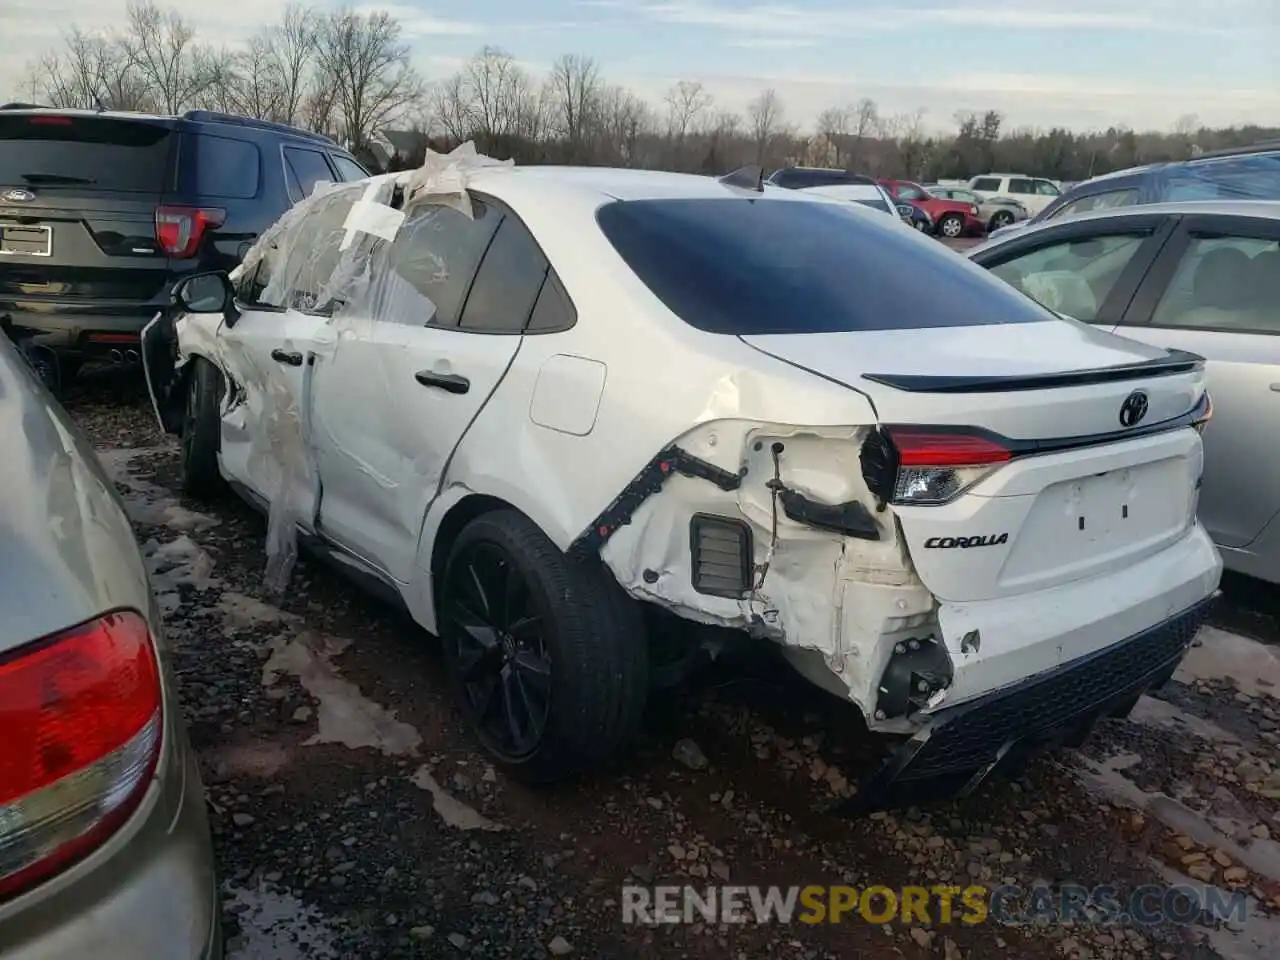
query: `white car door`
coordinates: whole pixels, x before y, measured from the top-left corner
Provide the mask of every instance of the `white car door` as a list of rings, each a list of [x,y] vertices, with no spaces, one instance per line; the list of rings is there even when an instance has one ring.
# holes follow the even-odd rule
[[[1186,218],[1153,267],[1116,333],[1155,345],[1186,350],[1207,357],[1208,387],[1214,403],[1214,418],[1204,435],[1205,469],[1199,509],[1200,518],[1216,542],[1226,548],[1247,548],[1280,512],[1280,446],[1277,442],[1277,414],[1280,410],[1280,223],[1270,219],[1203,215]],[[1280,567],[1254,571],[1280,581]]]
[[[224,472],[253,491],[274,510],[287,503],[292,521],[308,530],[312,528],[317,500],[315,471],[309,448],[308,399],[316,345],[330,338],[331,307],[317,301],[337,262],[344,221],[359,192],[350,191],[325,197],[280,237],[255,266],[238,279],[236,304],[240,314],[233,324],[223,324],[218,333],[218,356],[227,374],[240,387],[241,397],[223,410],[220,455]]]
[[[547,260],[518,218],[494,203],[476,200],[473,220],[451,207],[431,205],[412,211],[393,240],[373,252],[368,303],[350,305],[338,315],[332,350],[320,349],[311,392],[312,439],[321,487],[318,520],[320,532],[398,582],[410,580],[425,510],[439,491],[450,457],[483,406],[490,401],[520,347],[523,331],[548,271]]]

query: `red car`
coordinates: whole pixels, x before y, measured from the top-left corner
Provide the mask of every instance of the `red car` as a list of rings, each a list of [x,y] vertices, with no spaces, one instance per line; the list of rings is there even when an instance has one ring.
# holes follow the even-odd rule
[[[986,234],[986,226],[981,217],[977,206],[964,202],[936,197],[915,182],[895,179],[882,179],[878,182],[887,190],[897,203],[909,202],[923,209],[933,220],[935,233],[940,236],[951,238],[974,235],[979,236]]]

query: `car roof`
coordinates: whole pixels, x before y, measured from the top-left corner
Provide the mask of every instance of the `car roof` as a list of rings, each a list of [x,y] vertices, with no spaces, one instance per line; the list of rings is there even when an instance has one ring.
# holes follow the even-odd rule
[[[348,152],[329,137],[286,124],[206,110],[191,110],[182,115],[165,115],[131,111],[41,107],[24,104],[17,106],[0,106],[0,116],[47,116],[51,115],[90,119],[104,118],[152,124],[172,129],[197,131],[212,126],[233,129],[242,133],[291,138],[324,145],[325,149]]]
[[[540,166],[487,167],[468,173],[468,186],[482,192],[491,192],[500,199],[510,186],[526,195],[530,192],[561,193],[568,192],[584,197],[593,196],[601,201],[618,200],[680,199],[742,197],[757,197],[762,194],[721,183],[716,177],[661,171],[599,167]],[[816,202],[821,195],[778,187],[765,180],[763,195],[773,199],[792,200],[804,199]]]

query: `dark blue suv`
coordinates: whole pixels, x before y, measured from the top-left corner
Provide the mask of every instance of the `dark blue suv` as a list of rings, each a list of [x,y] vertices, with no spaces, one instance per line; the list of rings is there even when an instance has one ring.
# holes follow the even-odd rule
[[[168,303],[173,282],[192,272],[233,269],[256,237],[321,180],[351,181],[369,174],[348,152],[326,137],[284,125],[206,111],[191,111],[179,117],[38,108],[0,108],[0,326],[32,356],[45,379],[64,380],[86,359],[107,354],[115,359],[136,358],[141,328]]]
[[[1280,200],[1280,142],[1206,153],[1187,161],[1167,162],[1132,168],[1093,178],[1076,185],[1019,227],[1059,217],[1098,209],[1143,204],[1189,200]]]

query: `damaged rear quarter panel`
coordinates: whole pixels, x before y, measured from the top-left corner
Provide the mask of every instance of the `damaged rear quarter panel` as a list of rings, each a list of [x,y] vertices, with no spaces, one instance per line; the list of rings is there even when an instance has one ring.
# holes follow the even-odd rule
[[[801,524],[779,513],[774,537],[772,442],[782,441],[781,477],[788,486],[819,502],[833,505],[855,500],[875,511],[857,462],[861,440],[875,423],[875,413],[864,395],[767,357],[735,337],[700,333],[670,313],[613,253],[607,242],[582,243],[583,231],[595,231],[594,206],[569,193],[558,203],[520,204],[520,179],[512,177],[492,192],[519,212],[539,239],[576,307],[579,322],[567,332],[527,336],[501,387],[461,441],[445,477],[444,492],[426,516],[418,565],[428,576],[434,537],[447,512],[472,493],[500,498],[526,513],[562,549],[567,550],[655,456],[673,443],[726,472],[746,471],[739,489],[727,491],[706,480],[673,474],[604,545],[601,555],[627,592],[692,620],[753,631],[788,646],[814,651],[839,678],[829,687],[866,705],[871,702],[872,676],[884,662],[882,635],[930,617],[933,603],[906,561],[891,512],[876,514],[880,540],[855,539]],[[697,593],[691,585],[689,519],[699,512],[746,520],[754,535],[757,590],[742,600]],[[593,426],[581,435],[540,425],[535,418],[535,388],[548,360],[566,354],[602,366],[603,389]],[[434,604],[419,596],[418,617],[434,629]]]

